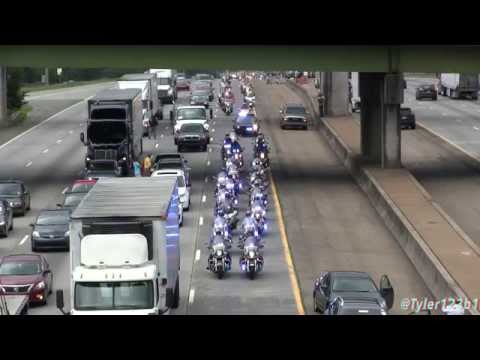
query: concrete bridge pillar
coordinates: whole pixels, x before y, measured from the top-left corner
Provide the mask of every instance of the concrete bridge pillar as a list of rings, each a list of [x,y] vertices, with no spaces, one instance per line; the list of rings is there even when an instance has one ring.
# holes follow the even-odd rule
[[[396,73],[359,73],[359,79],[361,106],[361,147],[362,155],[367,162],[386,168],[393,168],[401,166],[401,133],[399,117],[399,112],[400,106],[403,102],[404,85],[402,74]]]
[[[328,72],[322,74],[322,87],[326,100],[325,102],[326,116],[344,116],[349,114],[348,99],[348,72]]]
[[[0,66],[0,125],[6,122],[7,118],[7,86],[6,67],[4,67]]]

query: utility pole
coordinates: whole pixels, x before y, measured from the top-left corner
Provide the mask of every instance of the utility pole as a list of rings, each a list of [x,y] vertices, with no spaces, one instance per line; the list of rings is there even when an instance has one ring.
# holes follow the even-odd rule
[[[4,124],[7,120],[7,68],[4,66],[0,66],[0,125]]]

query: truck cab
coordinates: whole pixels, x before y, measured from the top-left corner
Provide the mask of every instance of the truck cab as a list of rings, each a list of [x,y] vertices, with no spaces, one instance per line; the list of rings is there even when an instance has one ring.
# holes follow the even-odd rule
[[[166,104],[167,103],[172,104],[177,98],[177,94],[176,85],[173,73],[173,70],[169,69],[150,69],[149,72],[156,75],[157,79],[157,87],[158,97],[162,104]]]

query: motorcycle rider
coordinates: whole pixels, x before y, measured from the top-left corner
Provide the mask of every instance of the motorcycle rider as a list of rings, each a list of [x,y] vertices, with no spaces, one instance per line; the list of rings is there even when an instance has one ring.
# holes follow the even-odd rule
[[[243,247],[245,239],[249,236],[254,236],[258,242],[260,240],[258,231],[255,220],[253,219],[251,210],[247,210],[244,218],[241,224],[241,230],[242,232],[240,236],[239,235],[239,240],[238,247],[241,248]]]
[[[225,218],[225,214],[224,210],[220,208],[217,212],[217,214],[214,220],[212,234],[209,243],[209,248],[211,247],[214,235],[218,235],[223,236],[223,237],[227,242],[227,246],[231,248],[231,233],[230,228]]]
[[[232,148],[232,151],[236,151],[240,153],[244,152],[240,144],[237,140],[237,137],[234,131],[232,131],[231,133],[230,131],[230,136]]]
[[[260,208],[257,205],[253,211],[253,216],[252,218],[258,230],[260,236],[262,236],[267,229],[267,227],[263,212],[265,211]]]

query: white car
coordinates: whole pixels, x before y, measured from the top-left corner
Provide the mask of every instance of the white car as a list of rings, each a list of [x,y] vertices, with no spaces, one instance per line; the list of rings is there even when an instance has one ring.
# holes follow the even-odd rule
[[[190,207],[190,187],[188,187],[186,182],[185,175],[183,171],[178,169],[160,169],[162,170],[157,170],[153,172],[151,176],[157,177],[162,176],[166,177],[177,176],[178,192],[181,204],[183,210],[188,211]]]

